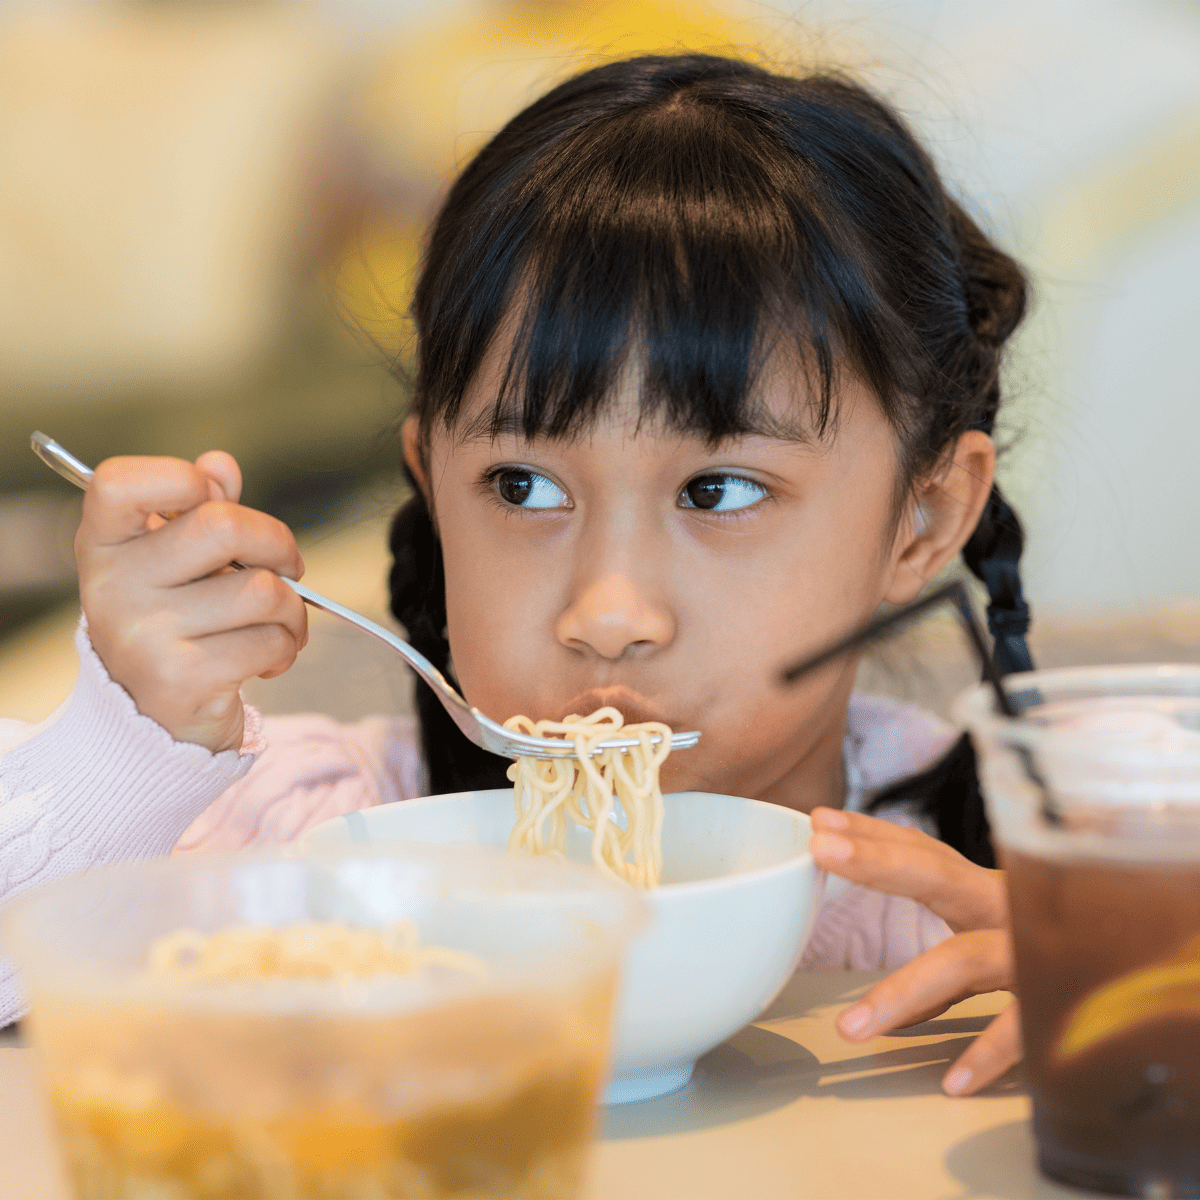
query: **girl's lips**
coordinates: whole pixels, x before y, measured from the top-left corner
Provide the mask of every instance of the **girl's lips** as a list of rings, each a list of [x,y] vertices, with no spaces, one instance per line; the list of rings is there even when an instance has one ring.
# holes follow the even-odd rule
[[[616,708],[622,713],[626,724],[637,724],[649,722],[663,723],[675,728],[666,716],[646,698],[624,686],[593,689],[582,693],[561,707],[560,719],[569,714],[588,715],[600,708],[608,706]]]

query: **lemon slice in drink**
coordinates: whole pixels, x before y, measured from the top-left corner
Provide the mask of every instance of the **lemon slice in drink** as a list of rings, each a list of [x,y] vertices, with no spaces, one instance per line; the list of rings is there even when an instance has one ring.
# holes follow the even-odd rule
[[[1177,955],[1156,964],[1127,973],[1102,985],[1088,995],[1070,1015],[1056,1046],[1056,1056],[1061,1060],[1074,1058],[1101,1042],[1147,1021],[1170,1016],[1188,1016],[1200,1019],[1200,934],[1188,940]]]

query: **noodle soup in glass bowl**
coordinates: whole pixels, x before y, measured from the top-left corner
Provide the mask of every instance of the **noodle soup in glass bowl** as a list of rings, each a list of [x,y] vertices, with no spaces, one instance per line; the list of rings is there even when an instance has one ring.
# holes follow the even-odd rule
[[[607,1103],[632,1102],[675,1090],[689,1080],[697,1058],[755,1019],[776,996],[798,965],[823,896],[825,880],[807,850],[812,827],[806,814],[756,800],[699,792],[682,792],[664,796],[661,886],[642,893],[652,912],[649,926],[635,939],[624,962],[617,1005],[611,1073],[604,1098]],[[513,790],[497,789],[413,799],[346,814],[310,830],[302,844],[314,850],[385,844],[393,839],[439,845],[506,847],[515,823]],[[565,857],[583,863],[592,862],[593,832],[573,824],[566,830]]]
[[[419,1196],[437,1200],[559,1200],[577,1195],[605,1071],[618,964],[627,940],[647,919],[639,897],[571,864],[518,860],[491,851],[415,847],[310,855],[216,855],[115,865],[56,881],[7,905],[0,926],[2,948],[18,962],[30,1007],[29,1031],[39,1053],[61,1142],[79,1200],[345,1200],[349,1197]]]

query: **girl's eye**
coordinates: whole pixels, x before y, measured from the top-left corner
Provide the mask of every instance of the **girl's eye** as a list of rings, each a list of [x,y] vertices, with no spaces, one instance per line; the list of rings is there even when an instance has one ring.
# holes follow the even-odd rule
[[[549,479],[526,469],[511,468],[500,471],[494,477],[494,486],[501,499],[514,506],[536,509],[548,509],[568,506],[569,500],[563,491]]]
[[[734,511],[747,508],[759,502],[769,494],[765,486],[744,477],[728,475],[705,475],[692,480],[683,488],[680,499],[683,507],[720,512]]]

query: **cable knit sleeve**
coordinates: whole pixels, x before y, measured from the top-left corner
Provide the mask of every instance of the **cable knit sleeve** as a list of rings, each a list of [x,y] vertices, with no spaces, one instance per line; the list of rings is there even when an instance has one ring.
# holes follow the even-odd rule
[[[370,717],[348,726],[318,714],[266,717],[262,725],[267,747],[251,770],[196,819],[175,845],[175,853],[277,845],[291,841],[317,824],[347,812],[423,794],[426,788],[416,722],[411,718]]]
[[[34,884],[106,862],[167,854],[185,828],[249,769],[261,744],[258,713],[248,708],[243,750],[214,754],[202,746],[175,741],[159,724],[139,713],[130,696],[108,676],[81,625],[75,636],[81,671],[69,700],[50,718],[38,726],[0,720],[0,899],[7,899]],[[22,1005],[10,969],[0,963],[0,1025],[14,1019]]]

